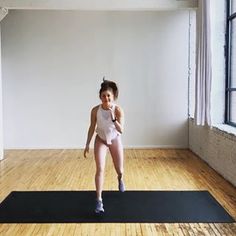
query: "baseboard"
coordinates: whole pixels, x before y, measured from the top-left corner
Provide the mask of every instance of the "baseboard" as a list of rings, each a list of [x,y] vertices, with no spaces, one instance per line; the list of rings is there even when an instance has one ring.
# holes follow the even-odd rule
[[[124,149],[188,149],[188,147],[187,146],[179,145],[124,145]],[[76,146],[78,147],[16,147],[4,148],[4,150],[58,150],[66,149],[70,150],[75,149],[75,150],[80,149],[84,149],[84,147],[80,147]],[[91,149],[93,149],[93,147],[91,144]]]

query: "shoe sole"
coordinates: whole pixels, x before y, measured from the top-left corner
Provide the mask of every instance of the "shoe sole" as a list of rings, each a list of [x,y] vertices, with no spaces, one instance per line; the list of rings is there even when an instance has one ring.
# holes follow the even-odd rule
[[[104,210],[95,210],[95,213],[98,214],[104,213]]]

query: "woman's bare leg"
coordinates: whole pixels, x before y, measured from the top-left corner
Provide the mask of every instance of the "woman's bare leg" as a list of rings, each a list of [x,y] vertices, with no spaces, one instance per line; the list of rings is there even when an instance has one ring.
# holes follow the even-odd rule
[[[104,180],[104,172],[106,159],[105,159],[107,151],[107,145],[103,143],[99,137],[97,136],[95,140],[94,148],[94,152],[96,165],[95,184],[96,186],[97,200],[102,200],[102,192]]]
[[[124,168],[124,161],[123,146],[120,135],[117,138],[113,140],[111,145],[109,145],[109,149],[113,160],[114,166],[118,176],[118,179],[121,180],[123,176]]]

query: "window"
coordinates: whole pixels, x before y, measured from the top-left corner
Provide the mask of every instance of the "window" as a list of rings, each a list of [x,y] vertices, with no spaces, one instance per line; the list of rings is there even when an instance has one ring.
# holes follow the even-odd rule
[[[236,127],[236,0],[227,0],[227,18],[226,39],[226,110],[225,123]]]

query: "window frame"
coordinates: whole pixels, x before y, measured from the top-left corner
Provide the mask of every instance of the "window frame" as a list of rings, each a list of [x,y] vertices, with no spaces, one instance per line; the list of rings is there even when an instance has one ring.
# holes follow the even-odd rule
[[[231,92],[236,92],[236,88],[231,87],[231,44],[232,46],[231,37],[231,23],[233,19],[236,20],[236,12],[232,13],[231,12],[231,1],[233,0],[226,0],[226,41],[225,48],[226,68],[226,77],[225,96],[225,123],[230,125],[236,127],[236,123],[231,121],[230,119],[231,105],[231,101],[230,96]]]

